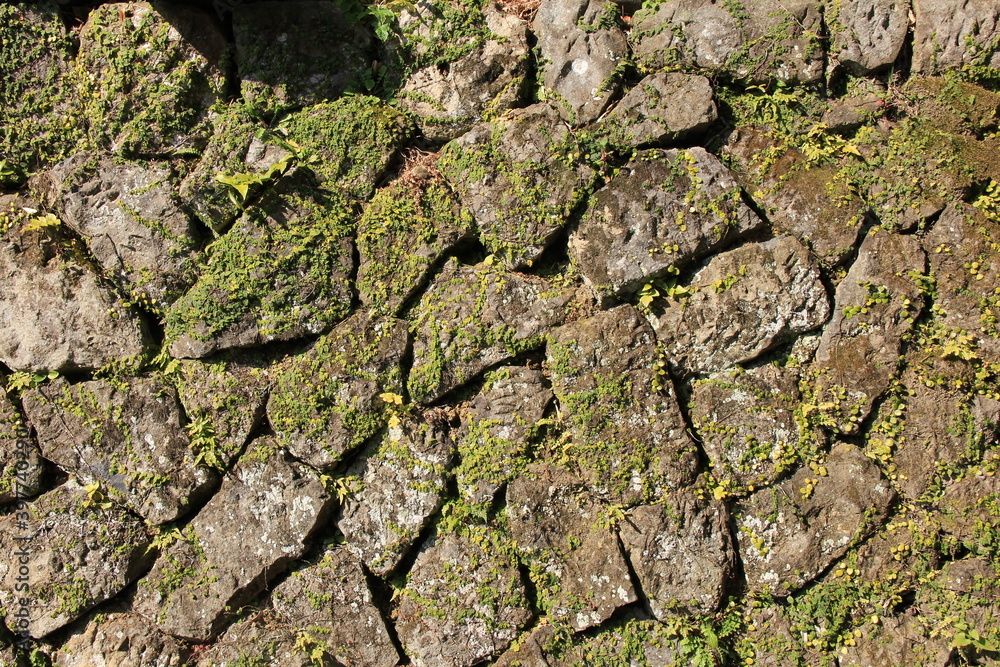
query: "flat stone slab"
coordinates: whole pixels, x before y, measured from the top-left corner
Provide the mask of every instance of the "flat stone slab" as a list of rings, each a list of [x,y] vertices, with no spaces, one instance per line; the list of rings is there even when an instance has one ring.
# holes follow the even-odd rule
[[[875,401],[883,395],[897,375],[903,335],[912,328],[924,305],[919,279],[924,273],[927,260],[916,237],[877,232],[866,237],[849,272],[837,287],[832,318],[825,328],[813,364],[818,403],[824,404],[826,419],[841,433],[854,433],[870,412]]]
[[[556,289],[543,278],[516,273],[508,273],[486,264],[463,266],[451,259],[409,314],[414,339],[412,367],[408,379],[408,392],[416,403],[427,404],[471,380],[488,367],[508,360],[523,352],[539,348],[544,344],[544,335],[564,321],[572,294],[569,290]]]
[[[702,148],[642,151],[593,196],[579,226],[570,236],[569,251],[585,281],[606,304],[636,291],[650,280],[681,269],[732,243],[740,237],[763,226],[763,222],[741,199],[740,187],[733,175],[719,160]]]
[[[601,523],[602,507],[587,491],[587,483],[571,473],[547,464],[534,464],[508,487],[506,513],[510,523],[510,531],[518,547],[540,570],[535,585],[540,605],[552,620],[564,622],[579,632],[607,620],[618,608],[634,602],[637,597],[631,582],[628,567],[614,531]]]
[[[710,80],[706,77],[676,72],[658,72],[645,77],[624,95],[598,127],[607,130],[615,142],[636,148],[652,144],[661,144],[690,139],[702,134],[716,121],[718,115]]]
[[[824,463],[817,470],[806,466],[790,478],[776,486],[759,491],[737,506],[735,512],[739,547],[749,590],[765,592],[781,597],[790,595],[824,571],[828,566],[845,553],[852,541],[870,534],[878,525],[895,499],[896,493],[875,464],[853,445],[839,443],[834,445]]]
[[[197,642],[209,641],[222,630],[229,614],[261,592],[271,580],[305,552],[307,539],[327,520],[334,501],[315,471],[286,457],[273,439],[256,439],[213,497],[183,531],[183,537],[164,550],[137,590],[133,609],[150,619],[164,632]]]
[[[12,217],[12,227],[0,240],[0,360],[11,370],[39,373],[95,370],[113,361],[137,357],[149,349],[151,343],[147,325],[135,311],[122,303],[89,267],[61,251],[68,242],[55,219],[44,218],[45,226],[35,231],[21,231],[30,225],[38,225],[43,218],[27,211],[38,208],[19,198],[5,196],[0,199],[0,210]]]
[[[716,256],[694,276],[686,288],[689,294],[671,302],[660,316],[653,319],[653,325],[671,370],[681,376],[715,372],[752,359],[799,334],[818,328],[829,318],[830,303],[817,266],[802,243],[793,237],[780,237],[763,243],[752,243]]]
[[[328,469],[337,464],[344,455],[359,448],[386,423],[388,402],[382,395],[403,397],[401,362],[408,348],[408,337],[405,321],[389,318],[375,318],[358,311],[314,344],[306,353],[289,359],[274,371],[274,382],[267,406],[267,415],[279,442],[299,459],[317,468]]]
[[[653,329],[632,306],[625,305],[563,326],[551,334],[546,353],[559,412],[567,424],[570,438],[559,454],[588,482],[592,493],[611,504],[629,505],[647,503],[694,482],[697,467],[696,447],[689,434],[669,377],[659,374],[655,367],[658,357]]]
[[[293,572],[275,588],[271,596],[272,606],[282,620],[298,633],[308,632],[317,644],[324,643],[328,653],[341,663],[369,667],[392,667],[400,661],[400,655],[391,638],[385,621],[374,603],[362,565],[348,548],[341,546],[327,551],[315,562]]]
[[[23,397],[24,409],[36,428],[43,455],[85,484],[100,483],[111,501],[125,505],[154,525],[179,519],[194,505],[206,497],[218,481],[218,476],[206,466],[196,465],[180,402],[175,387],[153,379],[134,379],[124,389],[106,380],[97,380],[70,385],[64,379],[28,392]]]
[[[7,627],[26,631],[31,637],[41,638],[67,625],[98,604],[115,596],[144,573],[151,559],[148,549],[153,538],[141,520],[120,507],[105,502],[99,492],[90,492],[72,480],[26,504],[24,511],[0,518],[0,546],[9,557],[0,561],[0,598]],[[22,621],[14,615],[21,608],[18,601],[22,596],[23,577],[28,577],[31,597],[26,621]]]
[[[536,104],[527,108],[512,111],[499,120],[479,125],[444,147],[438,166],[445,180],[455,189],[463,206],[471,212],[477,223],[481,242],[508,268],[517,269],[531,265],[541,254],[568,222],[570,215],[587,195],[597,175],[589,166],[566,158],[581,149],[575,135],[554,109],[546,104]]]
[[[448,472],[454,463],[455,445],[444,429],[427,423],[408,419],[388,428],[347,472],[345,483],[357,489],[344,500],[337,526],[344,535],[348,546],[372,573],[385,577],[395,570],[444,501]]]
[[[433,536],[421,549],[408,576],[395,616],[395,625],[404,649],[415,665],[431,667],[443,664],[468,667],[503,652],[532,617],[517,560],[509,535],[492,527],[483,526],[477,535],[450,534]]]

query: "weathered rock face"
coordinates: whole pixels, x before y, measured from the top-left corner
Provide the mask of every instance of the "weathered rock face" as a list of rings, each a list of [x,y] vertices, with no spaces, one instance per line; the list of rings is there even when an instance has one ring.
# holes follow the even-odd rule
[[[826,439],[821,430],[811,427],[800,417],[803,401],[799,388],[799,375],[796,370],[768,364],[747,370],[722,372],[694,382],[691,400],[691,420],[709,460],[713,475],[728,492],[753,491],[755,487],[768,485],[818,451]]]
[[[185,412],[191,423],[187,428],[192,439],[199,440],[198,444],[192,443],[196,451],[196,456],[208,466],[223,469],[228,468],[249,441],[253,433],[263,420],[271,382],[275,368],[268,354],[252,354],[226,355],[207,362],[194,360],[182,362],[181,378],[178,382],[178,393]]]
[[[762,226],[762,222],[741,200],[739,187],[728,169],[705,149],[693,148],[685,150],[654,151],[642,152],[603,188],[595,194],[578,228],[570,236],[570,252],[586,282],[604,300],[634,292],[647,281],[684,267],[729,244],[741,236]]]
[[[528,67],[527,23],[504,12],[494,3],[487,3],[481,13],[473,9],[470,16],[455,16],[463,11],[446,3],[421,2],[404,11],[398,20],[407,61],[415,63],[413,70],[407,75],[399,93],[401,106],[416,115],[424,136],[433,141],[447,141],[467,132],[487,114],[495,114],[514,107],[520,102]],[[458,53],[441,53],[442,49]]]
[[[842,65],[855,72],[863,74],[887,68],[894,63],[902,48],[907,35],[909,3],[898,0],[866,0],[832,6],[824,16],[832,34],[831,55]]]
[[[456,191],[462,203],[472,214],[478,224],[481,242],[513,269],[531,265],[568,221],[569,215],[584,198],[595,179],[595,173],[590,167],[565,159],[581,149],[576,138],[554,110],[546,104],[538,104],[512,112],[500,120],[480,125],[445,147],[438,166],[445,179]]]
[[[396,626],[403,646],[416,665],[426,666],[447,665],[466,667],[503,652],[518,635],[520,630],[531,618],[525,589],[519,570],[514,548],[508,536],[492,528],[485,528],[473,537],[454,534],[433,536],[422,548],[409,574],[396,615]]]
[[[9,199],[0,202],[0,214],[12,227],[0,240],[0,354],[0,360],[11,370],[35,372],[94,370],[116,360],[140,355],[149,347],[149,335],[146,325],[132,309],[125,307],[88,267],[69,253],[65,237],[53,219],[26,213],[27,203],[17,198]]]
[[[775,231],[794,236],[809,246],[813,254],[822,267],[831,268],[844,262],[856,246],[867,211],[865,204],[835,179],[836,169],[831,166],[810,164],[798,150],[782,147],[769,136],[765,128],[745,127],[734,130],[729,137],[723,153],[737,160],[736,176],[758,204],[764,207]],[[775,160],[768,157],[772,151],[779,151],[780,156]]]
[[[957,2],[953,0],[915,0],[913,4],[915,19],[912,71],[929,74],[938,73],[965,65],[983,65],[995,68],[1000,67],[1000,51],[997,47],[997,39],[1000,34],[1000,9],[987,0],[974,0],[967,2]]]
[[[373,2],[206,0],[112,3],[49,0],[0,5],[0,551],[0,664],[107,665],[586,667],[747,664],[800,667],[989,664],[1000,645],[1000,92],[1000,10],[985,0],[671,0],[667,2],[556,0]],[[34,647],[14,646],[20,635],[43,635]]]
[[[53,665],[60,667],[92,667],[96,665],[108,665],[164,667],[181,667],[188,664],[192,650],[181,641],[161,631],[147,619],[127,611],[115,611],[90,614],[73,627],[63,646],[52,657]]]
[[[780,3],[769,0],[720,4],[707,0],[682,0],[637,12],[631,37],[633,50],[640,63],[654,69],[676,65],[726,73],[753,82],[762,82],[772,78],[789,83],[817,81],[823,74],[823,51],[819,37],[822,33],[822,5],[814,0],[800,0],[790,3]]]
[[[359,447],[385,423],[388,401],[392,395],[401,397],[402,389],[400,362],[408,347],[408,338],[405,325],[401,320],[373,318],[358,312],[317,342],[306,354],[288,361],[284,368],[277,370],[273,389],[268,402],[267,412],[278,441],[296,457],[314,467],[330,468],[339,462],[344,454]]]
[[[350,664],[362,667],[392,667],[398,663],[400,656],[391,639],[380,611],[374,604],[361,564],[346,547],[337,547],[324,553],[316,563],[294,572],[272,592],[272,605],[282,621],[297,633],[308,632],[315,643],[325,645],[327,652],[340,664]]]
[[[345,500],[337,526],[344,535],[348,545],[369,570],[382,577],[394,570],[442,504],[448,470],[452,467],[455,453],[454,443],[442,428],[427,423],[407,421],[392,424],[348,471],[344,484],[352,494]]]
[[[705,77],[674,72],[652,74],[644,78],[619,101],[601,125],[607,129],[614,140],[628,146],[637,147],[689,139],[702,134],[715,122],[718,114],[710,81]]]
[[[209,468],[194,465],[195,456],[184,425],[182,409],[174,387],[151,380],[134,380],[124,391],[108,381],[100,380],[71,385],[62,380],[26,393],[23,399],[25,411],[37,431],[43,455],[87,484],[100,483],[111,500],[122,503],[155,525],[181,518],[189,507],[203,499],[217,481],[217,477]]]
[[[415,402],[427,404],[468,381],[490,366],[510,359],[520,353],[541,347],[546,333],[563,322],[567,313],[566,307],[572,296],[568,290],[556,290],[546,281],[537,277],[499,271],[485,264],[469,267],[450,260],[410,314],[414,337],[413,362],[408,381],[408,392]]]
[[[245,213],[233,228],[213,244],[195,285],[166,312],[165,329],[171,355],[178,358],[203,358],[221,350],[250,347],[273,341],[290,340],[327,331],[349,312],[352,294],[348,280],[354,267],[349,203],[316,191],[304,196],[296,192],[271,193],[259,207]],[[300,185],[289,186],[302,192]]]
[[[290,2],[267,2],[235,6],[232,14],[236,68],[241,81],[241,94],[260,115],[271,116],[282,110],[313,104],[325,99],[333,99],[350,88],[358,89],[370,64],[367,53],[373,37],[356,22],[347,17],[340,7],[329,3],[305,0]]]
[[[911,328],[923,305],[919,279],[924,270],[926,259],[918,241],[912,237],[883,233],[869,235],[862,244],[857,259],[837,289],[833,316],[825,329],[815,359],[817,399],[825,404],[824,411],[831,425],[842,433],[853,433],[870,412],[873,404],[887,389],[898,373],[898,359],[904,333]]]
[[[6,129],[0,144],[0,159],[5,160],[5,169],[23,172],[34,170],[50,160],[56,159],[73,147],[66,145],[79,137],[80,128],[75,125],[68,109],[72,88],[67,84],[65,75],[69,68],[71,41],[62,23],[56,3],[9,4],[0,7],[0,20],[4,27],[2,44],[0,48],[0,74],[4,82],[0,95],[0,126]],[[7,180],[13,173],[0,176],[0,184]]]
[[[333,500],[320,481],[318,474],[302,464],[286,459],[272,439],[256,440],[210,501],[186,527],[181,538],[163,552],[137,591],[133,608],[156,623],[163,631],[202,643],[218,634],[227,615],[257,594],[292,561],[304,554],[306,541],[327,519]]]
[[[231,626],[210,649],[199,655],[198,667],[236,667],[244,665],[266,665],[276,667],[337,667],[341,664],[319,643],[312,639],[308,631],[295,631],[294,627],[284,623],[282,618],[270,610],[262,610]]]
[[[877,467],[855,447],[841,443],[834,445],[822,466],[805,467],[783,483],[757,492],[736,508],[737,535],[748,587],[752,590],[765,591],[782,597],[791,594],[827,567],[844,553],[853,540],[867,535],[893,502],[897,495]]]
[[[79,101],[78,113],[82,115],[89,141],[112,152],[133,155],[172,155],[177,151],[201,148],[208,136],[208,110],[225,96],[228,49],[225,38],[205,12],[191,6],[169,3],[130,2],[105,4],[91,12],[80,34],[80,44],[73,75]]]
[[[543,0],[531,25],[537,39],[541,62],[541,77],[545,92],[564,119],[574,125],[585,125],[598,119],[615,95],[619,86],[619,71],[628,53],[626,38],[618,25],[618,7],[612,3],[595,0]]]
[[[645,505],[632,509],[620,525],[620,533],[623,546],[652,612],[657,619],[665,620],[678,613],[708,613],[717,609],[735,570],[735,553],[731,540],[725,507],[721,502],[699,500],[692,495],[684,495],[660,505]]]
[[[688,433],[669,379],[654,367],[657,358],[654,335],[650,326],[633,307],[625,305],[567,325],[553,332],[547,351],[547,361],[559,407],[568,422],[571,439],[561,453],[589,484],[594,492],[614,504],[633,504],[647,502],[693,482],[697,463],[694,444]]]
[[[602,517],[603,508],[587,492],[583,481],[569,472],[547,464],[534,464],[508,487],[506,513],[510,523],[510,531],[518,547],[537,564],[535,586],[540,605],[550,618],[566,624],[578,631],[600,624],[612,615],[616,609],[636,600],[627,565],[616,535],[607,525],[607,517]],[[596,567],[603,574],[598,577],[591,576]]]
[[[436,263],[459,243],[472,237],[472,220],[468,212],[461,209],[456,199],[439,179],[423,183],[420,189],[404,183],[390,186],[379,192],[367,206],[358,223],[357,245],[359,257],[357,284],[360,300],[373,312],[393,316],[397,315],[406,302],[424,285]]]
[[[472,401],[456,436],[460,461],[455,473],[460,495],[473,505],[490,504],[503,485],[513,479],[523,471],[529,460],[528,451],[530,442],[553,399],[553,395],[542,372],[523,367],[508,366],[498,369],[490,374],[482,391]]]
[[[12,556],[0,563],[0,597],[7,626],[26,631],[34,638],[41,638],[75,620],[92,607],[114,596],[140,576],[148,566],[151,537],[140,519],[110,503],[106,508],[99,497],[71,481],[28,504],[25,513],[0,518],[0,545]],[[18,588],[18,581],[22,581],[28,576],[31,597],[26,624],[17,619],[14,613],[23,608],[17,603],[24,588]]]
[[[282,122],[287,139],[291,140],[300,160],[322,188],[354,200],[367,200],[373,194],[375,184],[381,179],[390,163],[413,134],[411,122],[401,112],[375,99],[362,97],[346,97],[334,101],[320,103],[292,114]],[[280,144],[280,134],[273,141]],[[315,3],[327,8],[327,3]]]
[[[176,300],[194,281],[194,261],[192,254],[197,244],[197,233],[190,218],[182,209],[176,196],[171,170],[167,164],[117,163],[109,159],[81,153],[55,166],[34,182],[34,187],[43,191],[43,201],[54,210],[65,224],[84,239],[91,254],[101,265],[105,272],[140,300],[161,309]]]
[[[799,334],[819,327],[829,316],[829,301],[817,267],[800,241],[791,237],[781,237],[759,244],[749,244],[717,256],[695,275],[687,289],[690,294],[669,305],[652,323],[671,369],[681,376],[718,371],[749,360]]]
[[[10,400],[7,392],[0,388],[0,505],[16,500],[32,497],[39,493],[44,467],[39,446],[32,433],[33,430]]]
[[[961,331],[967,339],[965,343],[971,353],[975,347],[975,355],[985,361],[1000,361],[1000,341],[997,337],[997,316],[1000,312],[1000,299],[995,291],[1000,270],[1000,261],[991,245],[1000,239],[1000,225],[987,219],[972,207],[955,203],[945,209],[931,231],[923,239],[922,246],[927,256],[929,271],[937,287],[935,316],[940,327],[956,332]]]

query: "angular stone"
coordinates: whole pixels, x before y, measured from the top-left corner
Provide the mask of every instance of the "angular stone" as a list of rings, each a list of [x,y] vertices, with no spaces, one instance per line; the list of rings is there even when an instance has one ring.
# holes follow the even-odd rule
[[[445,430],[437,426],[408,420],[397,425],[391,424],[378,441],[363,454],[357,463],[347,470],[347,478],[359,488],[345,500],[337,525],[345,537],[348,546],[375,576],[384,576],[393,572],[428,522],[443,504],[447,474],[454,462],[455,446]]]
[[[228,614],[261,592],[271,580],[305,552],[307,539],[325,522],[334,501],[313,470],[284,456],[273,439],[256,440],[219,490],[184,530],[183,538],[166,548],[138,588],[133,609],[153,620],[162,631],[198,642],[205,642],[218,634]]]
[[[581,151],[578,141],[556,111],[544,104],[537,104],[525,109],[512,111],[501,120],[479,125],[445,147],[437,166],[477,222],[482,243],[511,269],[529,266],[551,242],[568,220],[571,213],[588,193],[597,175],[590,167],[569,161],[565,158]]]
[[[579,268],[585,282],[605,301],[634,292],[649,280],[687,266],[764,224],[742,200],[739,186],[728,169],[717,159],[702,148],[642,152],[603,188],[595,194],[579,226],[570,236],[570,256]]]
[[[391,639],[382,615],[374,603],[361,565],[346,547],[339,547],[325,552],[317,562],[294,572],[283,582],[276,587],[271,596],[273,608],[282,619],[299,633],[306,632],[318,643],[324,644],[328,653],[341,663],[366,667],[393,667],[401,658]]]
[[[917,238],[886,233],[873,233],[866,237],[849,272],[837,287],[833,317],[826,327],[814,360],[816,396],[828,425],[843,433],[853,433],[870,412],[873,404],[887,389],[897,374],[903,334],[910,329],[923,307],[920,279],[927,262]]]
[[[790,3],[773,0],[757,0],[750,2],[717,3],[712,0],[679,0],[636,12],[630,38],[635,56],[642,66],[653,69],[685,67],[724,73],[749,82],[760,83],[775,79],[789,83],[810,83],[823,77],[822,4],[816,0],[796,0]]]
[[[551,625],[538,625],[530,631],[519,638],[514,646],[505,652],[493,663],[495,667],[553,667],[554,661],[550,661],[551,657],[545,649],[553,638],[556,628]]]
[[[944,533],[952,537],[968,549],[974,551],[979,550],[1000,528],[1000,518],[991,505],[1000,492],[1000,478],[986,470],[973,468],[961,479],[945,486],[943,492],[935,503],[938,513],[937,518]]]
[[[227,84],[228,45],[225,37],[209,15],[192,6],[162,2],[105,3],[91,11],[80,33],[80,44],[74,72],[80,113],[85,120],[90,142],[111,152],[139,156],[157,155],[172,156],[182,150],[197,150],[203,147],[209,130],[208,116],[210,108],[224,98]]]
[[[395,625],[404,649],[415,665],[428,667],[442,665],[468,667],[503,652],[532,617],[514,549],[509,536],[491,526],[479,526],[474,536],[459,534],[435,535],[422,547],[407,578],[395,616]]]
[[[678,496],[671,496],[664,505],[645,505],[631,509],[619,525],[622,543],[653,614],[659,620],[664,621],[679,613],[710,613],[718,609],[729,582],[735,572],[736,557],[729,531],[727,510],[722,502],[699,500],[689,492]]]
[[[79,121],[70,112],[68,103],[73,88],[66,75],[71,57],[72,39],[61,19],[59,5],[54,2],[8,3],[0,4],[0,23],[3,27],[3,39],[0,45],[0,76],[4,83],[0,90],[0,126],[5,130],[0,142],[0,154],[7,170],[22,174],[37,170],[49,161],[60,158],[82,132]],[[0,182],[7,181],[9,176],[2,176]]]
[[[33,428],[24,419],[11,401],[6,391],[0,386],[0,505],[37,495],[40,491],[44,466],[39,446],[33,435]]]
[[[679,637],[670,631],[669,626],[648,618],[645,613],[630,610],[611,623],[599,633],[580,634],[573,637],[571,647],[567,650],[550,650],[545,655],[545,667],[576,667],[580,665],[676,665],[689,663],[690,657],[685,658],[683,648],[679,646]]]
[[[0,203],[0,213],[12,226],[0,241],[0,359],[10,370],[35,372],[93,371],[115,360],[139,356],[148,349],[150,342],[146,325],[132,309],[124,307],[87,266],[65,252],[67,242],[59,227],[47,224],[51,220],[25,211],[26,201],[5,198]],[[37,228],[40,224],[46,225],[36,231],[24,231],[25,227]]]
[[[626,561],[616,535],[602,520],[604,509],[590,495],[584,482],[569,472],[540,462],[531,466],[508,486],[506,513],[510,523],[510,531],[518,547],[539,571],[535,586],[540,606],[552,621],[566,623],[578,632],[599,624],[611,616],[615,610],[636,600]]]
[[[510,359],[523,352],[541,347],[546,333],[564,321],[572,293],[556,289],[539,277],[499,271],[484,263],[474,267],[462,266],[452,259],[423,295],[410,315],[411,330],[414,334],[413,361],[407,384],[410,395],[416,403],[427,404],[468,381],[490,366]]]
[[[483,120],[484,115],[501,113],[521,102],[530,51],[527,42],[527,23],[504,11],[492,1],[479,13],[473,9],[470,16],[455,16],[457,9],[446,3],[419,3],[403,11],[398,24],[404,37],[405,63],[419,63],[406,77],[398,96],[401,106],[415,115],[425,137],[432,141],[445,141],[456,138]],[[461,53],[450,61],[448,54],[439,53],[443,46]]]
[[[620,83],[619,72],[628,54],[628,45],[624,34],[618,26],[619,8],[615,4],[598,0],[542,0],[531,26],[537,38],[540,57],[541,80],[544,94],[551,99],[563,118],[575,126],[585,125],[599,118],[617,92]]]
[[[834,4],[828,7],[825,16],[826,23],[829,27],[832,39],[830,56],[855,74],[862,75],[890,67],[896,60],[904,44],[908,33],[910,4],[905,0],[865,0],[853,2]]]
[[[341,665],[313,635],[310,628],[297,630],[272,610],[260,610],[244,620],[234,624],[223,634],[215,644],[198,656],[197,667],[236,667],[264,665],[271,667],[337,667]]]
[[[357,284],[360,300],[372,313],[397,316],[408,300],[424,286],[432,270],[439,260],[459,243],[472,237],[473,222],[469,213],[461,209],[456,199],[439,179],[432,178],[416,186],[400,182],[379,191],[366,207],[358,223],[357,247],[359,258]]]
[[[847,646],[839,658],[841,667],[867,667],[871,665],[889,665],[918,664],[928,667],[945,667],[950,664],[953,650],[944,636],[928,637],[923,624],[917,616],[900,615],[880,620],[880,624],[860,628],[862,633],[855,646]]]
[[[962,332],[968,338],[967,346],[981,361],[1000,362],[1000,296],[995,291],[1000,285],[1000,260],[992,246],[1000,241],[1000,225],[984,216],[971,206],[962,203],[948,205],[923,240],[922,244],[937,290],[934,313],[936,324],[946,331]]]
[[[82,152],[56,165],[50,171],[33,178],[32,187],[44,191],[43,200],[70,228],[84,239],[90,252],[106,273],[139,299],[157,309],[165,308],[187,290],[195,279],[193,254],[197,245],[197,232],[191,219],[182,209],[176,194],[170,167],[164,163],[117,162]]]
[[[349,199],[365,201],[374,193],[375,185],[382,177],[390,164],[412,137],[414,130],[411,122],[402,112],[372,97],[349,96],[330,102],[323,102],[291,114],[281,122],[287,139],[295,143],[297,155],[307,161],[308,170],[323,189],[345,196]],[[326,2],[312,4],[328,7]]]
[[[712,469],[712,475],[730,493],[752,492],[754,488],[769,485],[787,471],[814,457],[827,440],[821,430],[798,418],[803,399],[799,389],[799,373],[793,369],[768,364],[747,370],[722,372],[694,382],[690,410],[692,425],[698,434]]]
[[[913,73],[930,74],[941,73],[967,65],[1000,68],[1000,7],[990,0],[914,0],[913,7],[915,18],[913,45],[912,69]]]
[[[276,1],[251,4],[239,4],[233,9],[232,22],[235,45],[235,64],[241,83],[241,95],[258,113],[269,117],[289,108],[305,106],[327,99],[335,99],[348,89],[360,89],[371,64],[367,52],[373,41],[372,36],[355,20],[348,17],[338,5],[317,1]]]
[[[895,492],[876,466],[856,447],[842,443],[834,445],[823,465],[812,469],[805,467],[780,485],[759,491],[737,506],[736,515],[738,541],[749,590],[768,592],[780,597],[790,595],[817,576],[844,553],[852,542],[869,534],[883,518],[896,497]]]
[[[669,378],[656,370],[657,353],[654,334],[650,326],[633,307],[626,305],[566,325],[552,332],[547,350],[547,363],[560,410],[569,426],[570,441],[557,454],[567,458],[589,485],[591,491],[609,503],[627,505],[647,503],[693,482],[697,465],[695,444],[689,436]]]
[[[837,266],[848,258],[858,243],[861,230],[868,211],[864,201],[851,193],[847,186],[836,179],[837,166],[810,165],[797,149],[784,147],[768,135],[768,129],[757,127],[741,127],[731,132],[724,150],[726,156],[735,157],[737,178],[752,195],[755,202],[766,210],[768,218],[776,232],[794,236],[808,245],[819,264],[827,269]],[[776,160],[768,157],[775,151],[779,151]]]
[[[400,320],[374,318],[362,312],[357,312],[320,340],[305,354],[289,359],[283,367],[275,370],[274,386],[268,401],[267,414],[278,441],[299,459],[317,468],[327,469],[337,464],[345,454],[359,447],[382,427],[386,420],[387,399],[381,395],[394,394],[402,398],[401,361],[409,346],[405,323]]]
[[[876,459],[894,467],[896,487],[912,500],[920,499],[929,491],[933,492],[942,470],[963,463],[977,449],[993,446],[997,441],[1000,418],[1000,402],[981,396],[972,397],[946,386],[937,386],[937,378],[947,377],[946,371],[927,362],[916,362],[922,355],[913,354],[911,366],[900,378],[900,398],[892,395],[882,403],[868,434],[868,448]]]
[[[601,125],[607,128],[615,142],[634,147],[692,139],[702,134],[716,121],[718,113],[714,100],[711,82],[705,77],[677,72],[659,72],[647,76],[629,91],[615,106]]]
[[[748,244],[715,257],[695,275],[686,289],[691,293],[672,303],[652,322],[671,370],[681,376],[718,371],[752,359],[799,334],[819,327],[829,318],[830,304],[817,267],[803,244],[795,238],[785,236],[762,243]]]
[[[273,192],[241,218],[232,229],[209,247],[207,260],[195,285],[166,312],[165,333],[171,356],[178,358],[203,358],[221,350],[250,347],[274,341],[285,341],[326,332],[350,311],[351,299],[350,278],[354,265],[352,241],[353,222],[350,204],[336,196],[313,191],[301,183],[289,184],[285,192]]]
[[[216,178],[219,174],[231,176],[239,174],[264,174],[274,165],[290,157],[290,152],[268,141],[272,138],[262,123],[244,104],[229,104],[213,119],[211,136],[196,165],[180,182],[179,195],[184,203],[204,224],[217,232],[223,232],[240,216],[241,208],[230,195],[234,191]]]
[[[52,656],[52,664],[57,667],[93,667],[99,665],[120,665],[124,667],[138,667],[142,665],[152,667],[182,667],[188,665],[192,649],[181,641],[161,631],[147,619],[119,608],[109,611],[102,608],[102,612],[92,614],[70,628],[68,637]]]
[[[185,361],[181,363],[181,378],[178,382],[178,393],[186,415],[203,438],[214,439],[210,454],[206,452],[202,457],[206,463],[221,469],[228,468],[249,441],[251,436],[264,418],[266,405],[275,369],[273,361],[267,354],[227,354],[208,361]]]
[[[85,484],[101,483],[110,500],[124,504],[154,525],[178,519],[208,494],[218,479],[212,470],[195,464],[181,406],[174,388],[157,380],[133,378],[126,387],[119,387],[104,379],[70,385],[64,379],[28,392],[21,399],[25,410],[37,431],[43,455]]]
[[[0,603],[3,607],[6,624],[13,628],[22,629],[14,615],[19,607],[17,600],[22,596],[17,581],[21,565],[29,569],[31,601],[26,631],[34,638],[41,638],[82,616],[88,609],[116,595],[144,572],[150,559],[148,553],[151,537],[140,519],[113,505],[102,507],[101,497],[71,481],[27,504],[25,526],[12,514],[0,519],[0,547],[12,556],[0,562]],[[29,552],[27,556],[14,557],[23,547]],[[27,542],[15,539],[24,536],[31,538]],[[28,563],[19,562],[26,557]]]
[[[529,444],[554,396],[542,372],[524,367],[509,366],[500,368],[489,374],[483,389],[471,402],[456,436],[460,461],[454,472],[459,492],[470,505],[490,504],[501,487],[519,475],[529,463]]]

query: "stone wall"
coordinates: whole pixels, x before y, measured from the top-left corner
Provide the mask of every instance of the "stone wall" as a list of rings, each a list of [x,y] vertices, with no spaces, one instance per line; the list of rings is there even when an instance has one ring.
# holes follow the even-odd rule
[[[988,665],[1000,658],[1000,485],[1000,8],[985,0],[796,0],[666,0],[659,2],[423,0],[415,4],[352,1],[0,4],[0,665],[348,665],[379,666]]]

